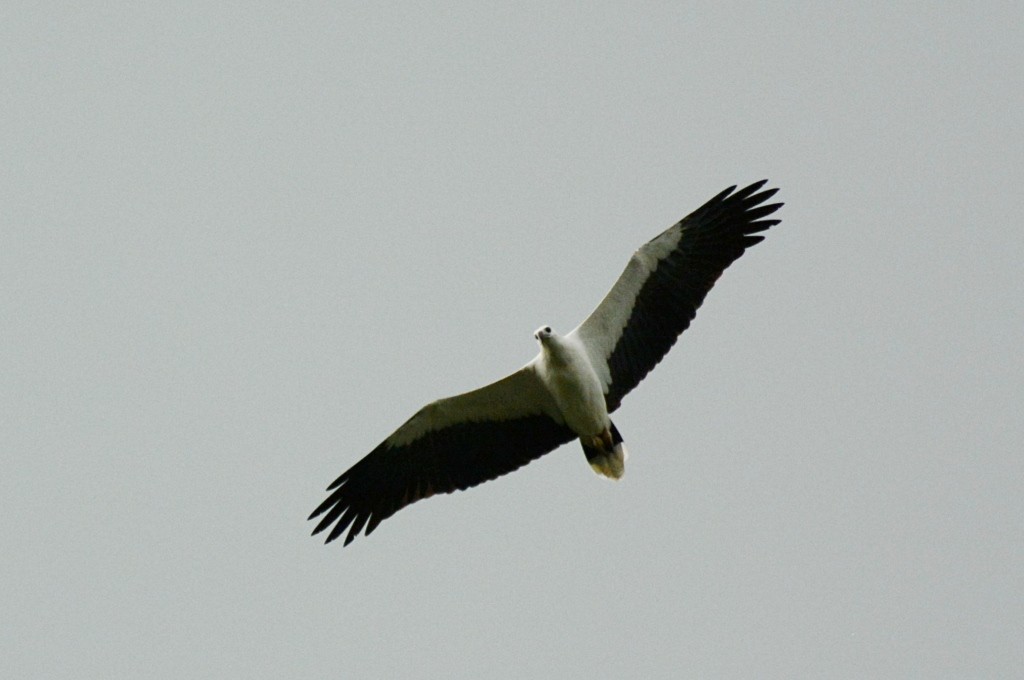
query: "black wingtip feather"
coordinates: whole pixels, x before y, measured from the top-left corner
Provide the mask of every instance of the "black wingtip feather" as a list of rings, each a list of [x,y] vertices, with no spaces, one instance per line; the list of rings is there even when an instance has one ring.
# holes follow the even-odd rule
[[[380,445],[337,479],[329,495],[309,517],[320,519],[312,534],[330,529],[325,542],[330,543],[345,534],[343,544],[348,545],[362,532],[368,536],[383,521],[407,505],[432,495],[466,489],[515,470],[575,437],[573,431],[543,415],[531,415],[508,421],[464,422],[431,432],[406,445],[398,446]]]
[[[612,380],[606,399],[609,411],[616,409],[624,396],[642,380],[673,346],[679,334],[687,329],[708,292],[728,266],[742,255],[746,249],[762,241],[765,237],[759,234],[780,223],[779,219],[764,219],[782,207],[783,203],[764,204],[778,193],[778,188],[763,189],[769,180],[763,179],[737,190],[736,185],[725,189],[671,228],[682,230],[676,250],[661,257],[636,296],[629,321],[608,358]],[[666,295],[666,287],[670,287],[685,298],[681,303],[678,295]],[[665,325],[671,325],[671,332],[666,333]]]

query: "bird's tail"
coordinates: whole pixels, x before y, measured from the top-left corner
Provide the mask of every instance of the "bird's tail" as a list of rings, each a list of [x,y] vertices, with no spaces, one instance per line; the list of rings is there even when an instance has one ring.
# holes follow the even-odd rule
[[[610,430],[594,438],[582,437],[580,439],[587,461],[596,473],[605,477],[616,480],[623,476],[625,468],[625,462],[628,457],[628,453],[623,443],[622,438],[614,424],[610,424]]]

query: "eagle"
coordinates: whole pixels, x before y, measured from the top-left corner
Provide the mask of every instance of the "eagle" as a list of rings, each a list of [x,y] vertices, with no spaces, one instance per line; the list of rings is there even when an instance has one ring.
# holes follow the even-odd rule
[[[539,354],[519,370],[485,387],[428,403],[328,487],[328,496],[308,518],[319,518],[312,535],[327,531],[328,544],[346,532],[345,546],[363,531],[369,536],[381,522],[412,503],[434,495],[467,489],[511,472],[574,439],[580,440],[586,459],[595,472],[611,479],[622,478],[627,454],[622,437],[609,415],[669,351],[723,271],[749,247],[763,240],[761,233],[780,222],[769,218],[783,203],[766,203],[779,189],[764,189],[767,179],[738,190],[732,185],[635,251],[610,291],[587,318],[566,336],[545,325],[533,333],[540,347]]]

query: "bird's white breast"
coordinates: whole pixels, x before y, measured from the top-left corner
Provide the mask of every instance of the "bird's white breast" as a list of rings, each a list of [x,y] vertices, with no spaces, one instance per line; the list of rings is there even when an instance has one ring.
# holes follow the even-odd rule
[[[609,422],[604,393],[599,379],[582,345],[573,338],[553,336],[545,342],[541,357],[539,373],[561,412],[567,426],[579,435],[597,435],[609,426]]]

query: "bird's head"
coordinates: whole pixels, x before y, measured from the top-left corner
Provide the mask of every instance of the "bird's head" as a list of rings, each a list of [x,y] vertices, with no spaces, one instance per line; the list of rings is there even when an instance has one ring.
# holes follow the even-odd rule
[[[555,334],[550,326],[545,326],[536,330],[534,334],[535,339],[542,345],[550,338]]]

